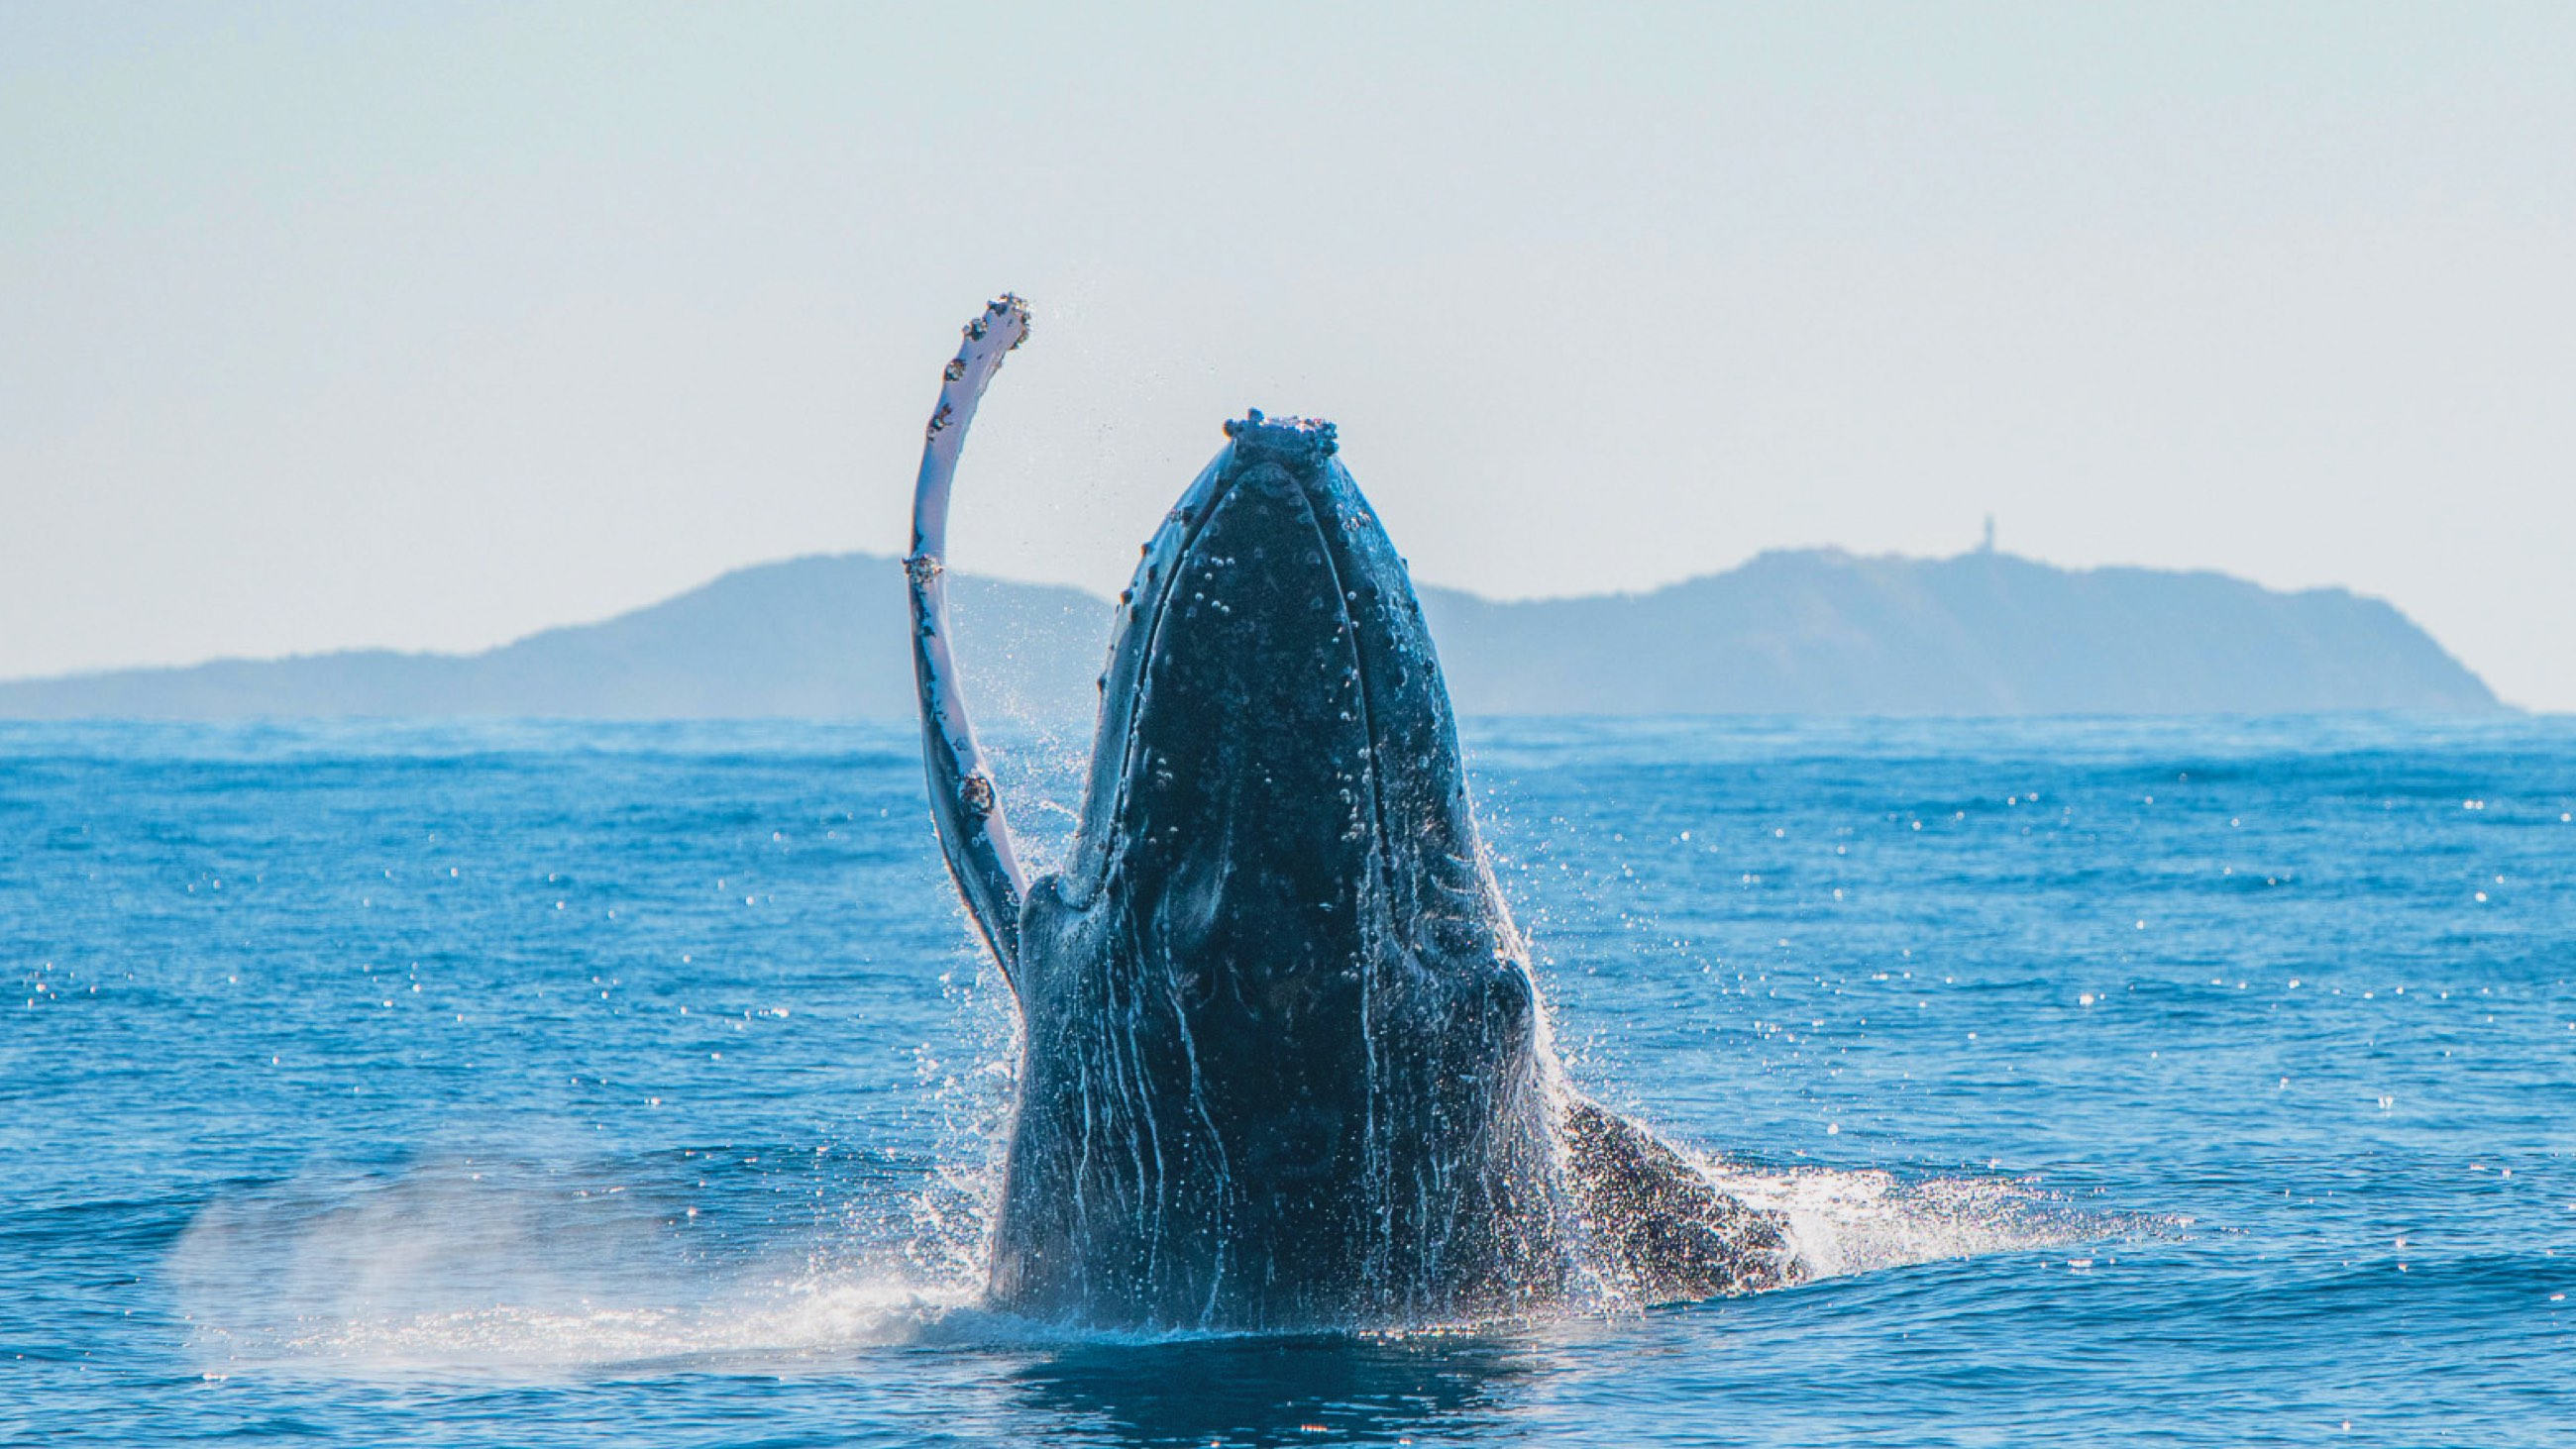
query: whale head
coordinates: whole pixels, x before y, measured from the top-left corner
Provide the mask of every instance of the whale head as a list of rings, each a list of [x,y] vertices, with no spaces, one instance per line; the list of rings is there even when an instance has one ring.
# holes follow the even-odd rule
[[[1519,941],[1483,861],[1447,691],[1405,564],[1340,458],[1332,423],[1254,413],[1225,427],[1229,442],[1169,512],[1125,594],[1103,684],[1103,705],[1080,841],[1069,862],[1067,889],[1084,899],[1113,885],[1150,891],[1153,918],[1185,952],[1195,978],[1223,972],[1247,998],[1275,991],[1286,1008],[1346,967],[1356,927],[1385,933],[1410,956],[1485,969],[1518,953]]]
[[[1023,1088],[991,1274],[997,1300],[1030,1311],[1143,1324],[1285,1325],[1485,1312],[1543,1289],[1556,1269],[1540,1016],[1525,949],[1483,859],[1446,691],[1405,566],[1339,458],[1330,425],[1253,415],[1228,427],[1229,442],[1165,518],[1120,605],[1083,819],[1061,870],[1032,884],[1019,920]]]

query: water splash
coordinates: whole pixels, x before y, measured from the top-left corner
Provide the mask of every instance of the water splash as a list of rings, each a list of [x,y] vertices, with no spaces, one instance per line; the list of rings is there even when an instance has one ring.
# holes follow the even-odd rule
[[[994,1210],[1017,1094],[1023,1025],[1009,986],[987,953],[969,948],[939,980],[956,1026],[948,1053],[927,1042],[915,1048],[914,1060],[924,1134],[934,1144],[928,1177],[908,1200],[909,1229],[899,1249],[904,1260],[933,1281],[982,1288],[990,1257]],[[848,1227],[854,1236],[864,1231],[864,1209],[854,1203]]]
[[[642,1365],[779,1369],[836,1363],[852,1352],[924,1342],[966,1345],[1136,1342],[1235,1336],[1186,1331],[1118,1332],[1025,1322],[982,1306],[997,1123],[988,1108],[1004,1088],[972,1069],[945,1076],[931,1099],[954,1116],[948,1165],[925,1168],[910,1190],[844,1206],[826,1232],[734,1235],[691,1214],[675,1182],[620,1188],[597,1165],[576,1170],[458,1155],[426,1159],[392,1175],[323,1171],[226,1196],[200,1212],[164,1264],[199,1367],[213,1377],[240,1372],[341,1375],[557,1376]],[[1770,1170],[1693,1154],[1718,1190],[1781,1217],[1808,1278],[1827,1278],[1931,1261],[2096,1241],[2142,1224],[2073,1208],[2028,1180],[1948,1178],[1909,1182],[1879,1170]],[[1606,1293],[1572,1295],[1522,1321],[1614,1317],[1636,1306]]]
[[[1885,1170],[1812,1168],[1783,1172],[1752,1171],[1703,1160],[1701,1166],[1725,1193],[1784,1218],[1790,1243],[1809,1279],[1823,1279],[1935,1261],[2036,1250],[2095,1240],[2155,1225],[2116,1215],[2081,1211],[2027,1179],[1943,1177],[1909,1182]]]
[[[292,1331],[223,1329],[199,1336],[194,1346],[211,1374],[248,1368],[301,1369],[370,1375],[406,1373],[551,1376],[614,1367],[755,1364],[770,1368],[854,1350],[916,1341],[964,1303],[963,1297],[894,1282],[808,1280],[735,1301],[686,1306],[624,1306],[589,1303],[547,1306],[514,1303],[299,1319]]]
[[[479,1158],[439,1157],[387,1176],[322,1172],[221,1198],[196,1216],[164,1266],[198,1363],[212,1375],[249,1367],[369,1373],[416,1371],[544,1374],[647,1361],[747,1357],[781,1361],[912,1340],[973,1299],[970,1281],[926,1272],[887,1245],[735,1239],[682,1204],[674,1184],[621,1188],[594,1169],[567,1171]]]

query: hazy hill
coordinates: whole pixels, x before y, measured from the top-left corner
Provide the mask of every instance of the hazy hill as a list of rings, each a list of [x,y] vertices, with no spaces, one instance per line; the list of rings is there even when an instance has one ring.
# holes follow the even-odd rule
[[[600,623],[549,629],[487,652],[459,655],[370,650],[0,683],[0,717],[416,716],[491,715],[616,718],[904,717],[915,711],[903,575],[893,559],[856,554],[807,557],[732,571],[694,590]],[[970,688],[992,711],[1088,709],[1103,655],[1109,605],[1079,590],[950,576],[959,653],[971,661]]]
[[[1424,604],[1462,711],[1499,713],[1788,712],[1942,714],[2287,712],[2395,709],[2477,712],[2501,707],[2487,686],[2389,603],[2335,588],[2282,594],[2217,573],[2118,568],[2072,571],[1997,552],[1930,560],[1808,550],[1765,553],[1736,569],[1643,594],[1501,604],[1446,590],[1424,590]]]
[[[2130,569],[2069,571],[1999,553],[1934,560],[1856,557],[1832,550],[1767,553],[1734,570],[1645,593],[1502,604],[1439,588],[1422,593],[1459,710],[1468,713],[1829,712],[1947,714],[2257,712],[2383,709],[2482,711],[2500,707],[2485,685],[2388,603],[2335,589],[2282,594],[2222,575]],[[815,556],[739,570],[665,602],[597,624],[553,629],[478,655],[362,651],[0,683],[0,717],[328,715],[510,715],[576,717],[908,716],[914,708],[901,573],[889,558]],[[1090,712],[1111,606],[1077,590],[954,576],[959,651],[981,711],[1058,721]]]

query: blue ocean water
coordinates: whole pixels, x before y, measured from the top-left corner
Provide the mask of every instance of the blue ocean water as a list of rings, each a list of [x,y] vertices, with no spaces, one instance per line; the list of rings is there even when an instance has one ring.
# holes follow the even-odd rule
[[[1787,1213],[1819,1277],[1798,1288],[1705,1305],[1436,1332],[1145,1340],[1045,1334],[976,1309],[971,1284],[1009,1030],[934,851],[909,728],[771,724],[0,725],[0,1440],[487,1444],[2576,1444],[2576,722],[2212,718],[2177,721],[1518,721],[1471,724],[1468,749],[1499,870],[1540,951],[1559,1044],[1590,1091],[1646,1116]],[[1070,756],[1035,735],[1010,751],[1023,830],[1063,828]]]

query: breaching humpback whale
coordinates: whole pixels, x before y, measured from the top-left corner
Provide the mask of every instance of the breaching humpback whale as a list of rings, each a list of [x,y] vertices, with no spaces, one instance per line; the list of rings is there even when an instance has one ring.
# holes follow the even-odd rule
[[[1042,1319],[1112,1327],[1257,1329],[1424,1324],[1515,1317],[1582,1302],[1664,1302],[1774,1286],[1799,1272],[1775,1219],[1731,1199],[1672,1147],[1564,1087],[1549,1043],[1527,953],[1479,843],[1448,697],[1406,568],[1339,458],[1331,424],[1250,414],[1167,515],[1118,606],[1084,808],[1061,870],[1027,880],[961,697],[944,599],[945,521],[958,452],[986,384],[1029,327],[1023,303],[1006,295],[969,324],[928,428],[907,567],[930,800],[948,867],[1022,1015],[1019,1097],[992,1230],[988,1291],[994,1307]]]

